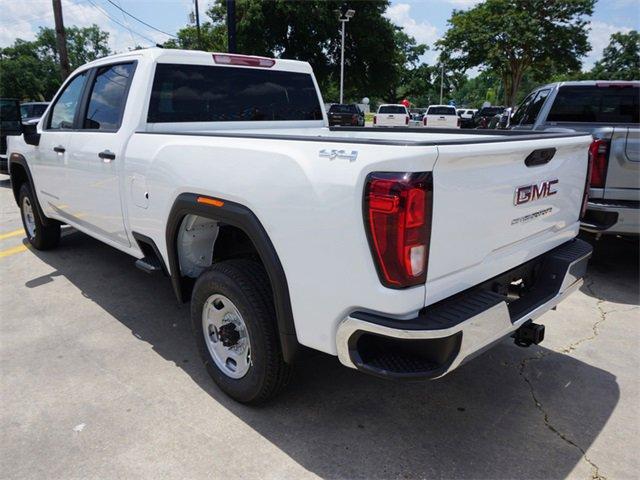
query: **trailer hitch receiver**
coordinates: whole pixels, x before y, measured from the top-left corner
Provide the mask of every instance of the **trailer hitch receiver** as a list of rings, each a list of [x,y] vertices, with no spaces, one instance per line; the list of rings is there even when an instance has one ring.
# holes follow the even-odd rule
[[[513,335],[515,345],[522,347],[528,347],[533,344],[538,344],[542,342],[544,338],[545,327],[542,325],[531,322],[533,321],[528,321],[516,330]]]

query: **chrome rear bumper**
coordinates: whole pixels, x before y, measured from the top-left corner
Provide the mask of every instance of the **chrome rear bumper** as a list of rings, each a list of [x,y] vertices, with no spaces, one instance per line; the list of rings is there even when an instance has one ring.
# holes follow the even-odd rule
[[[336,341],[339,360],[345,365],[380,377],[405,379],[427,379],[440,377],[482,352],[504,337],[510,335],[525,323],[538,317],[554,307],[582,285],[592,247],[586,242],[575,239],[509,272],[427,308],[414,319],[400,320],[366,312],[354,312],[339,325]],[[512,302],[504,295],[494,292],[497,282],[529,272],[535,272],[535,279],[527,294]]]

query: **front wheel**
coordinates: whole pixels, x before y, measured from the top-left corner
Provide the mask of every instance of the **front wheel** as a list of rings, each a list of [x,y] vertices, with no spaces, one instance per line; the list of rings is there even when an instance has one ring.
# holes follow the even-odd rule
[[[267,275],[262,266],[255,262],[242,259],[235,259],[216,263],[208,270],[202,273],[195,284],[191,302],[191,313],[192,329],[203,361],[211,377],[222,390],[237,401],[250,404],[263,403],[278,393],[289,381],[291,369],[283,360],[278,337],[272,295]]]
[[[37,210],[37,201],[29,184],[23,183],[20,188],[19,193],[19,203],[23,225],[28,240],[32,246],[38,250],[47,250],[56,247],[60,239],[60,224],[55,221],[45,224],[42,220]]]

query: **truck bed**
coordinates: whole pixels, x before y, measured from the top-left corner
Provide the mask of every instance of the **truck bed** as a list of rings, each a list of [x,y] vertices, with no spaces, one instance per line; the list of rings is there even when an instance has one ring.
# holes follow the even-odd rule
[[[241,138],[277,139],[286,140],[373,144],[407,146],[429,146],[486,143],[506,142],[510,141],[577,137],[587,135],[583,132],[561,132],[557,133],[524,131],[496,130],[472,130],[462,133],[456,129],[441,129],[437,128],[421,129],[406,127],[323,127],[311,128],[307,127],[275,128],[237,128],[221,127],[219,123],[215,128],[199,127],[183,125],[155,125],[153,130],[139,133],[190,135]]]

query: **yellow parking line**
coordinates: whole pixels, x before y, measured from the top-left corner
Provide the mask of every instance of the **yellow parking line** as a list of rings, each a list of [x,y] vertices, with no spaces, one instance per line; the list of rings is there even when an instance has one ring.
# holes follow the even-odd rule
[[[23,252],[27,250],[29,248],[25,245],[23,244],[18,246],[3,250],[0,250],[0,258],[6,257],[15,254]]]
[[[0,234],[0,240],[24,234],[24,230],[23,229],[19,229],[17,230],[2,234]]]

